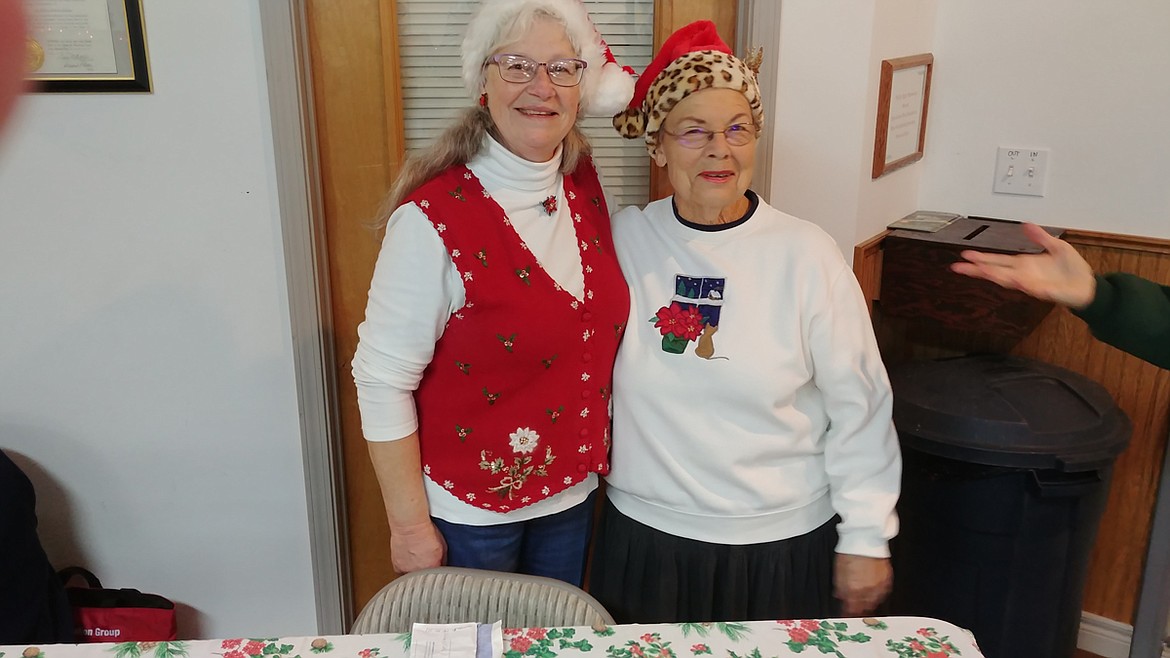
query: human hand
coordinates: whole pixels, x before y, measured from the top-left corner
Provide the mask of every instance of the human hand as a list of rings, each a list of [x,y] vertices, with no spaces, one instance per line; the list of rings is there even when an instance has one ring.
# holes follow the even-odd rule
[[[990,281],[1008,289],[1018,290],[1033,297],[1081,310],[1091,303],[1095,295],[1096,281],[1091,267],[1070,244],[1050,235],[1039,226],[1027,223],[1022,226],[1026,237],[1045,249],[1044,253],[1012,255],[985,253],[968,250],[959,253],[966,261],[952,264],[950,270],[960,274]]]
[[[876,558],[838,553],[835,560],[834,575],[834,597],[841,601],[841,614],[845,617],[854,617],[870,613],[888,596],[894,579],[889,558]]]
[[[446,559],[446,545],[443,536],[431,521],[427,520],[416,524],[403,526],[391,526],[391,541],[390,539],[392,565],[396,573],[401,574],[428,568],[442,566]]]

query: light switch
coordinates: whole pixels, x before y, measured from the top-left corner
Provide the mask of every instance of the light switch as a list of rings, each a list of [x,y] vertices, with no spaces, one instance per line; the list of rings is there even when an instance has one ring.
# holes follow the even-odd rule
[[[1040,148],[998,147],[993,191],[997,193],[1036,196],[1044,196],[1048,169],[1049,149]]]

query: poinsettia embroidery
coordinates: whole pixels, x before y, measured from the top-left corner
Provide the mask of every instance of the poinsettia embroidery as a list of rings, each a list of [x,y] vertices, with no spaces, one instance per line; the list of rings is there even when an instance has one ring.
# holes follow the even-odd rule
[[[648,320],[654,323],[663,337],[662,342],[662,349],[669,353],[682,354],[690,341],[695,340],[701,335],[705,324],[704,320],[697,306],[691,305],[684,306],[678,302],[672,302],[669,306],[665,306],[659,309],[654,317]]]
[[[519,428],[514,432],[509,435],[510,445],[515,453],[526,454],[533,452],[539,442],[540,437],[538,433],[530,428]]]
[[[555,195],[548,197],[541,202],[541,204],[546,214],[551,216],[557,212],[557,199]]]

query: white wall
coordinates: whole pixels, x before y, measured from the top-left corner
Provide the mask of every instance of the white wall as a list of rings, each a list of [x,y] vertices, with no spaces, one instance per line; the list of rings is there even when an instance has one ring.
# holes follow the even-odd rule
[[[890,222],[916,209],[921,168],[913,164],[874,181],[870,179],[881,59],[930,52],[933,39],[936,0],[783,0],[781,7],[777,96],[764,101],[776,103],[770,203],[775,207],[820,225],[834,238],[849,260],[854,245],[878,233]]]
[[[181,604],[180,633],[190,637],[270,636],[316,632],[306,499],[266,83],[256,3],[233,0],[194,2],[146,0],[144,11],[155,92],[150,95],[39,95],[26,98],[0,144],[0,366],[0,445],[26,468],[38,489],[42,539],[55,565],[82,564],[96,572],[107,585],[161,593]]]
[[[873,43],[868,62],[869,84],[866,91],[862,151],[863,159],[857,173],[861,186],[857,228],[853,242],[843,246],[850,247],[883,231],[890,222],[917,210],[923,172],[921,161],[888,173],[877,179],[872,179],[872,160],[876,128],[877,102],[880,84],[880,69],[882,60],[933,52],[936,8],[949,0],[880,0],[875,14]],[[928,107],[927,122],[928,126],[927,143],[931,141],[933,107]]]
[[[1091,1],[948,0],[939,2],[934,49],[936,63],[920,195],[921,207],[996,217],[1034,220],[1060,226],[1170,238],[1170,38],[1170,4],[1162,0],[1129,0],[1120,4]],[[1047,147],[1051,149],[1047,193],[1044,198],[994,194],[991,190],[997,146]]]
[[[827,229],[849,258],[853,245],[879,232],[885,225],[915,209],[948,210],[966,214],[1032,220],[1060,226],[1170,238],[1170,39],[1170,4],[1162,0],[1136,0],[1118,5],[1082,0],[782,0],[777,98],[773,99],[777,111],[770,203]],[[923,52],[935,54],[924,160],[870,182],[880,60]],[[997,146],[1043,147],[1051,149],[1047,194],[1043,198],[996,194],[991,190]]]
[[[860,190],[857,173],[860,166],[865,129],[863,123],[870,110],[863,102],[869,82],[867,66],[871,45],[875,0],[783,0],[781,6],[778,74],[770,204],[779,209],[820,225],[833,237],[849,258],[856,233]]]

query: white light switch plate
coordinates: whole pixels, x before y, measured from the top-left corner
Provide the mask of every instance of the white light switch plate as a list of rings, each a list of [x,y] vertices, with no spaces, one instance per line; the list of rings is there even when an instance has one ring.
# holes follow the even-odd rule
[[[997,193],[1036,196],[1044,196],[1048,170],[1049,148],[998,147],[993,191]]]

